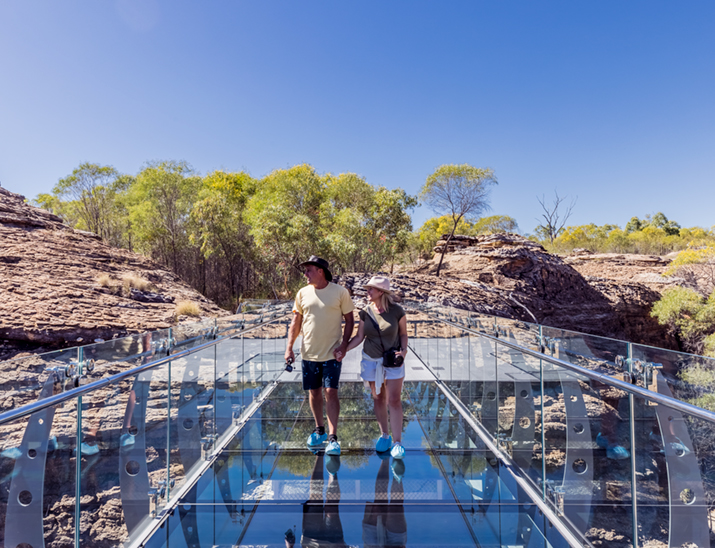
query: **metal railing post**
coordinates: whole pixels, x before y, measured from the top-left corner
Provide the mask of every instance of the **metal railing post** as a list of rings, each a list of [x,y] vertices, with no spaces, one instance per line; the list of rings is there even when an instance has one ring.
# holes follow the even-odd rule
[[[81,483],[82,435],[82,402],[83,398],[81,394],[77,397],[76,412],[77,416],[76,435],[76,446],[75,450],[76,454],[75,479],[75,533],[74,537],[75,544],[75,548],[80,548],[81,500]],[[78,347],[77,360],[77,374],[82,375],[83,347]]]
[[[633,548],[638,548],[638,522],[637,499],[636,453],[636,447],[635,442],[636,438],[635,423],[635,398],[633,394],[629,392],[628,396],[629,404],[629,426],[630,448],[631,457],[630,462],[631,487],[632,507],[632,524]],[[633,367],[634,362],[633,355],[632,343],[628,342],[627,349],[628,361],[627,359],[628,371],[631,379],[635,379]]]

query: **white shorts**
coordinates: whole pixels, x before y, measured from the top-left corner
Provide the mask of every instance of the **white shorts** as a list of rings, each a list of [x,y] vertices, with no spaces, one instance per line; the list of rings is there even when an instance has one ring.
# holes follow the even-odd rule
[[[382,364],[382,358],[373,359],[363,353],[361,364],[361,377],[364,381],[373,382],[376,380],[376,376],[377,366]],[[388,380],[405,378],[405,366],[403,362],[403,365],[399,367],[382,368],[384,372],[384,378]]]

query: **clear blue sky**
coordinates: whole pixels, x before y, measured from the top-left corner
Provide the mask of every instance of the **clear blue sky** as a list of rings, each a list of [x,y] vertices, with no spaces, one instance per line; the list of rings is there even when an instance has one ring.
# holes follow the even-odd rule
[[[416,193],[434,168],[445,163],[466,163],[494,169],[500,184],[492,191],[492,212],[514,216],[523,232],[531,232],[538,223],[537,194],[579,196],[570,224],[593,222],[625,225],[629,218],[660,211],[685,226],[715,225],[715,1],[702,1],[430,1],[165,1],[149,0],[65,1],[0,0],[0,184],[33,199],[83,161],[112,165],[124,173],[137,173],[146,160],[186,160],[202,175],[215,169],[246,170],[258,178],[275,169],[308,162],[320,172],[356,172],[372,183]],[[421,207],[414,215],[415,228],[433,214]]]

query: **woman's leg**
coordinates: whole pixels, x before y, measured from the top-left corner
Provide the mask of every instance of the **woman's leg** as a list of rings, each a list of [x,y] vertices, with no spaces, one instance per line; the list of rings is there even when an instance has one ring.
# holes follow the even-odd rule
[[[376,392],[375,381],[370,381],[370,385],[374,404],[374,412],[382,434],[389,434],[388,423],[387,400],[385,393],[386,391],[384,385],[378,395]]]
[[[403,423],[403,411],[401,397],[402,387],[404,378],[386,380],[387,404],[389,408],[390,422],[394,443],[401,443],[401,438]]]

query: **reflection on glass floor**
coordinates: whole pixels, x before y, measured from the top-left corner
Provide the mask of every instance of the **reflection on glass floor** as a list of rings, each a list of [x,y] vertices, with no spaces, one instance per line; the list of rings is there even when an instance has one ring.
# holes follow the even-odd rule
[[[506,546],[541,547],[566,545],[502,468],[433,382],[407,382],[403,396],[405,412],[403,443],[408,453],[402,462],[373,451],[379,430],[372,411],[372,401],[360,382],[341,384],[340,457],[326,456],[322,450],[311,452],[304,444],[314,425],[300,384],[281,383],[174,511],[146,545],[151,547],[284,546]]]

